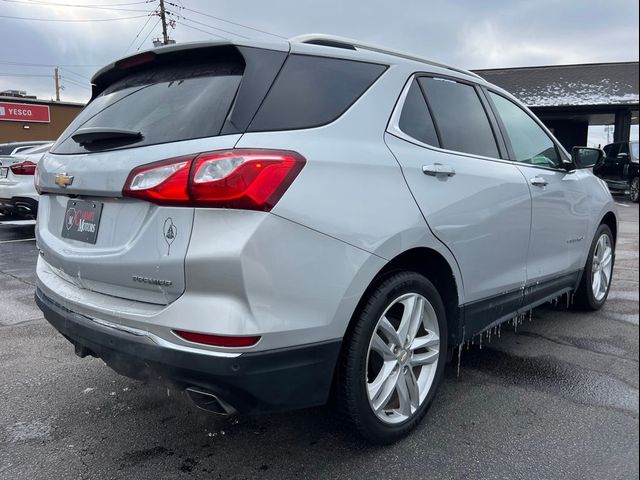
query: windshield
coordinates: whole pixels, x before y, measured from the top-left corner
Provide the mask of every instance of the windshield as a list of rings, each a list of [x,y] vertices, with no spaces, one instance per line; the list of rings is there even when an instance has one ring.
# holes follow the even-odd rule
[[[639,143],[637,142],[634,142],[630,143],[630,148],[633,159],[637,161],[639,158]]]

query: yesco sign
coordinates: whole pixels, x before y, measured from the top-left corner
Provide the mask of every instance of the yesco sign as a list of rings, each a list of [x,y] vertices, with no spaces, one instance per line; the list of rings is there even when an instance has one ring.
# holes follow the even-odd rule
[[[0,102],[0,121],[38,122],[43,123],[50,123],[50,114],[49,107],[45,105],[24,104]]]

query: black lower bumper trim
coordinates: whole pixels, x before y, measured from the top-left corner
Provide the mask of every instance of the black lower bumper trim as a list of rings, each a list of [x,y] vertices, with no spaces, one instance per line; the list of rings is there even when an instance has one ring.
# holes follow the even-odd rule
[[[159,379],[181,389],[196,387],[210,392],[222,399],[240,413],[250,414],[289,410],[325,404],[329,396],[334,369],[342,341],[336,340],[262,352],[247,352],[235,358],[218,357],[159,346],[148,338],[102,326],[86,317],[66,309],[48,298],[40,289],[36,289],[35,299],[46,319],[51,324],[78,348],[100,358],[118,373],[140,380],[154,381]]]

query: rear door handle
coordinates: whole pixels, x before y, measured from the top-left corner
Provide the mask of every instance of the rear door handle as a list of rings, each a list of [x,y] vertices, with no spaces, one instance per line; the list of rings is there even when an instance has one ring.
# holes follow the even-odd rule
[[[434,176],[442,176],[451,177],[455,175],[456,173],[453,167],[437,163],[430,165],[423,165],[422,170],[425,175]]]
[[[530,183],[535,186],[542,187],[548,186],[548,182],[544,178],[537,176],[530,179]]]

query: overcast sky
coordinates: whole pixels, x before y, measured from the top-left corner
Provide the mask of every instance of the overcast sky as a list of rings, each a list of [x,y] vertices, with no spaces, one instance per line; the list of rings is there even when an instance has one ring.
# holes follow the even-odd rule
[[[178,43],[215,38],[214,34],[233,38],[233,33],[253,38],[274,38],[259,32],[208,17],[204,13],[286,37],[307,33],[328,33],[351,37],[390,48],[402,50],[468,69],[557,64],[638,60],[638,0],[512,0],[504,1],[452,0],[446,3],[427,0],[329,0],[315,1],[293,0],[165,0],[178,22],[170,34]],[[129,53],[151,47],[151,39],[162,33],[156,17],[148,18],[158,1],[112,0],[0,0],[0,90],[10,89],[25,90],[42,98],[53,98],[53,67],[17,65],[22,64],[62,65],[62,100],[85,102],[89,97],[88,79],[100,66]],[[138,17],[99,22],[94,20]],[[5,18],[9,16],[28,18],[32,20]],[[93,20],[89,22],[69,22],[69,20]],[[66,22],[38,21],[34,18]]]

